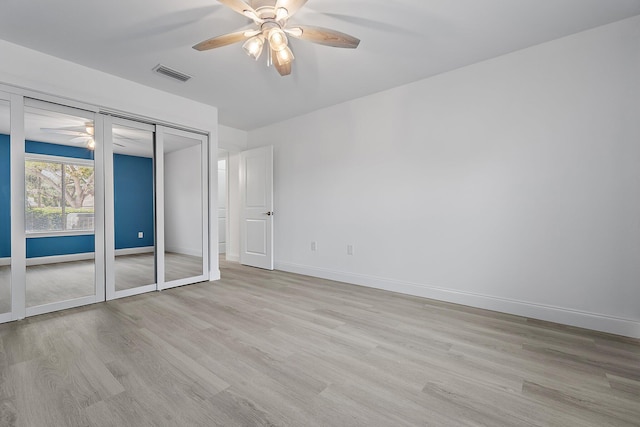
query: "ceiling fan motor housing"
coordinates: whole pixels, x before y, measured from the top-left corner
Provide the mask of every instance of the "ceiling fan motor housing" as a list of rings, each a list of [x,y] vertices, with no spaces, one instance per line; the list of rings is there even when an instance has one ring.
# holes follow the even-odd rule
[[[252,7],[257,11],[262,8],[271,8],[273,11],[275,8],[276,0],[253,0],[249,2]]]

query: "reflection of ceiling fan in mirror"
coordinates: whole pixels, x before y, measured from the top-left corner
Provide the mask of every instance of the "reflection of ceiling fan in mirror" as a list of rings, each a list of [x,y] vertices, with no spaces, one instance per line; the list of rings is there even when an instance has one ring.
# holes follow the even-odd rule
[[[91,122],[87,122],[82,126],[71,126],[55,128],[41,128],[42,131],[50,133],[56,133],[56,134],[73,136],[74,137],[68,141],[72,143],[85,145],[90,150],[94,150],[96,145],[94,137],[94,124]],[[125,139],[131,139],[126,137],[117,135],[114,129],[114,138]],[[113,144],[121,147],[125,146],[114,141]]]
[[[254,29],[238,31],[208,39],[192,47],[197,50],[202,51],[217,48],[239,42],[244,42],[243,48],[247,54],[257,60],[266,45],[267,51],[267,65],[273,64],[282,77],[291,73],[291,64],[294,58],[288,42],[288,36],[315,43],[340,48],[355,48],[359,45],[360,40],[352,36],[331,29],[308,26],[288,26],[288,21],[308,0],[218,0],[222,3],[238,13],[254,21]]]

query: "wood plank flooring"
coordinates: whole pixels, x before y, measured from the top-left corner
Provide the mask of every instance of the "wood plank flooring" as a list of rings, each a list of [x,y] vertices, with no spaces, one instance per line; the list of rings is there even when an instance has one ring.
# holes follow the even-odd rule
[[[565,426],[640,426],[640,342],[636,340],[292,274],[259,270],[221,261],[223,280],[151,293],[0,325],[0,426]]]
[[[11,268],[7,265],[0,265],[0,314],[6,313],[10,311],[11,307],[10,300],[11,302],[11,281],[10,277],[11,273]]]
[[[26,266],[26,307],[31,307],[78,298],[95,295],[95,264],[93,260],[86,260]]]
[[[31,307],[94,295],[95,291],[95,265],[94,260],[84,260],[59,263],[44,264],[28,266],[26,270],[26,299],[27,307]],[[153,253],[123,255],[116,257],[114,262],[116,291],[124,290],[155,283],[155,261]],[[166,252],[165,257],[165,280],[170,281],[203,275],[202,257]],[[10,266],[0,266],[0,314],[9,312],[11,309]]]

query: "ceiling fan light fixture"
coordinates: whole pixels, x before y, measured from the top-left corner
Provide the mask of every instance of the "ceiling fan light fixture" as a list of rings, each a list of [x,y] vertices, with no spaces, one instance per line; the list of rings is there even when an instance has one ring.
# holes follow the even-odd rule
[[[255,22],[262,22],[262,19],[252,10],[244,10],[243,13],[244,15]]]
[[[245,37],[249,38],[259,34],[262,32],[259,30],[248,30],[243,33],[244,37]]]
[[[269,44],[272,49],[276,51],[281,51],[287,48],[288,42],[287,38],[283,30],[279,27],[275,27],[269,30],[268,35]]]
[[[277,63],[282,66],[290,63],[294,60],[294,56],[291,50],[288,46],[285,46],[285,48],[279,51],[275,51],[276,55],[275,54]]]
[[[298,27],[294,27],[292,28],[288,28],[284,30],[286,33],[295,37],[301,37],[303,33],[303,32],[302,28]]]
[[[327,28],[310,26],[299,26],[287,28],[288,22],[309,0],[217,0],[237,13],[253,20],[256,28],[249,30],[243,30],[220,35],[203,41],[193,46],[196,51],[204,51],[221,47],[236,43],[241,43],[246,53],[257,60],[261,56],[265,43],[267,48],[267,66],[274,65],[281,76],[286,76],[291,74],[294,56],[289,45],[288,36],[306,41],[333,47],[354,49],[358,47],[360,40],[348,34]]]
[[[287,9],[283,7],[279,7],[276,11],[276,21],[278,21],[278,22],[286,20],[289,16],[288,10]]]
[[[248,39],[242,46],[245,51],[248,55],[256,60],[261,56],[263,50],[264,44],[264,37],[260,34],[255,36]]]

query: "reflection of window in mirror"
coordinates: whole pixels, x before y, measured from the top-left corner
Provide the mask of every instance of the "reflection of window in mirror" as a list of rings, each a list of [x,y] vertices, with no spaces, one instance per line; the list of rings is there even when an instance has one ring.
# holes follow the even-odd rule
[[[94,231],[94,168],[91,162],[82,162],[77,159],[65,158],[33,157],[27,156],[25,163],[25,188],[26,192],[25,221],[25,229],[27,233],[65,231]]]

